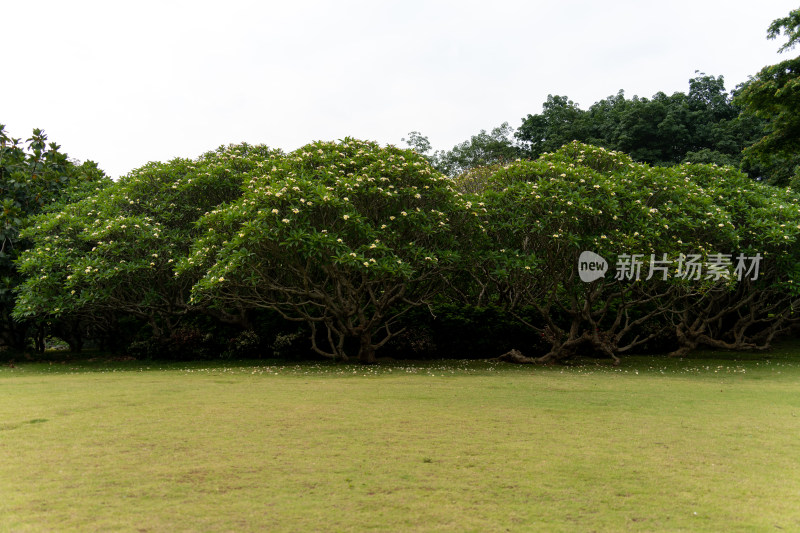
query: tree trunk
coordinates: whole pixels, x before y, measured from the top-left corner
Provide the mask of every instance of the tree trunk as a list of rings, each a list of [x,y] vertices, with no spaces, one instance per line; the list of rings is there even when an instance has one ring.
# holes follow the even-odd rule
[[[360,363],[365,364],[371,364],[375,362],[375,348],[372,342],[372,336],[371,332],[362,332],[359,338],[360,342],[358,358]]]
[[[83,340],[80,332],[76,331],[66,340],[70,349],[71,353],[81,353],[83,345]]]
[[[685,356],[696,349],[698,345],[697,338],[698,335],[691,331],[687,331],[682,324],[678,324],[675,331],[675,335],[679,345],[677,349],[669,353],[668,357],[680,358]]]
[[[42,324],[40,324],[37,329],[36,334],[34,339],[35,345],[35,351],[39,353],[44,353],[46,346],[45,347],[46,327]]]

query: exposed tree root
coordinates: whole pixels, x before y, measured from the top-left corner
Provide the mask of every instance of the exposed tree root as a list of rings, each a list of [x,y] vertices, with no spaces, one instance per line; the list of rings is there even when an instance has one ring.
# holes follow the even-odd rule
[[[517,364],[537,364],[539,361],[535,358],[528,357],[524,355],[518,350],[513,349],[496,358],[495,361],[507,362]]]

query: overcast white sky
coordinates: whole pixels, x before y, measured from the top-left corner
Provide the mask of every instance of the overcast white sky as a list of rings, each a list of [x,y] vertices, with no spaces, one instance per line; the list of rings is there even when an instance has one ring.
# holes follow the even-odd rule
[[[782,42],[765,39],[768,23],[798,7],[797,0],[707,0],[417,1],[275,1],[140,0],[135,2],[44,0],[33,2],[0,0],[3,50],[0,89],[0,122],[13,137],[27,138],[34,127],[40,127],[73,158],[94,160],[114,178],[150,161],[197,156],[220,145],[245,141],[291,150],[314,140],[334,140],[348,135],[397,145],[413,129],[428,136],[435,149],[448,149],[483,129],[489,130],[507,120],[515,129],[526,115],[539,113],[548,94],[567,95],[583,108],[624,88],[627,96],[686,91],[695,71],[724,76],[729,90],[766,65],[785,59],[776,52]]]

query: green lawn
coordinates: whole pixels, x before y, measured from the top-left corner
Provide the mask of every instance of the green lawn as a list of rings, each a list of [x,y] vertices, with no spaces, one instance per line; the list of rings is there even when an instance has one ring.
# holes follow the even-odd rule
[[[317,364],[167,365],[120,363],[19,364],[0,368],[0,531],[782,531],[800,531],[800,345],[794,344],[767,354],[741,356],[707,352],[697,359],[629,358],[619,367],[591,364],[547,368],[464,361],[366,366]]]

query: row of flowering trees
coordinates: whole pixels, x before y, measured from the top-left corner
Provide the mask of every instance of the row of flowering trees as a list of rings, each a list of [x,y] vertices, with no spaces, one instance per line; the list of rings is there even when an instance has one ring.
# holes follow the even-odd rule
[[[531,331],[528,351],[543,363],[586,352],[614,358],[656,340],[681,355],[701,345],[741,349],[767,347],[775,336],[787,331],[794,322],[800,213],[794,193],[756,183],[731,168],[702,165],[650,167],[621,154],[574,142],[538,159],[473,170],[455,179],[439,174],[416,152],[349,138],[338,142],[315,142],[288,154],[262,146],[229,146],[195,159],[148,165],[62,209],[34,217],[22,235],[34,244],[16,263],[25,280],[18,291],[14,315],[19,319],[73,324],[87,337],[113,336],[123,321],[134,319],[154,338],[169,337],[189,321],[232,324],[247,331],[257,313],[268,312],[305,327],[310,351],[335,359],[373,362],[381,348],[438,316],[418,312],[448,303],[462,307],[502,309]],[[658,258],[658,276],[635,276],[613,264],[614,257]],[[587,282],[580,278],[579,258],[586,250],[612,263],[605,274]],[[700,266],[716,258],[730,259],[715,267],[716,276],[681,277],[679,258],[691,258]],[[760,258],[759,273],[737,271],[736,257]]]

